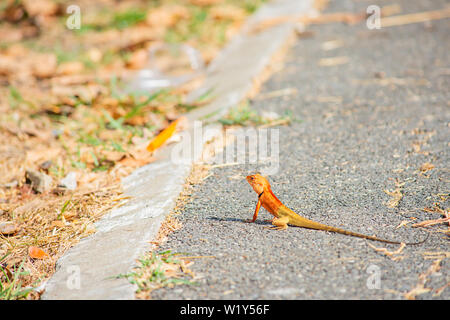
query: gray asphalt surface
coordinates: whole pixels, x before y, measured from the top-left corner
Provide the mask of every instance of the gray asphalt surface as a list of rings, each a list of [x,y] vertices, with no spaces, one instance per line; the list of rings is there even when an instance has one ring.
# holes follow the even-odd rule
[[[418,221],[440,218],[441,214],[422,211],[425,207],[433,208],[437,201],[442,208],[449,208],[449,143],[450,139],[449,49],[450,19],[369,31],[364,23],[351,26],[336,23],[309,27],[313,37],[299,39],[286,58],[285,68],[272,76],[262,89],[261,94],[287,88],[296,88],[299,94],[252,101],[252,107],[261,111],[291,112],[302,122],[280,127],[280,165],[278,173],[269,177],[274,192],[287,206],[311,219],[350,230],[390,239],[414,242],[424,238],[427,232],[408,225],[395,229],[403,221],[415,217]],[[372,249],[368,243],[394,251],[399,247],[327,232],[291,227],[284,232],[264,229],[270,216],[263,208],[256,223],[247,225],[243,220],[251,218],[258,198],[243,177],[262,168],[257,165],[242,165],[212,169],[210,177],[195,187],[191,200],[178,217],[184,227],[173,233],[159,249],[213,257],[195,260],[192,270],[199,276],[198,285],[159,289],[152,293],[152,299],[400,299],[419,282],[419,275],[427,271],[435,259],[427,259],[427,252],[449,252],[449,237],[436,231],[448,228],[442,224],[429,228],[430,236],[426,243],[418,246],[408,246],[401,252],[402,260],[395,261]],[[450,281],[449,258],[442,260],[440,270],[427,277],[426,287],[433,290],[417,296],[417,299],[450,299],[450,287],[434,297],[435,291]],[[388,5],[385,1],[332,1],[326,12],[362,11],[372,4]],[[449,1],[404,1],[394,1],[402,6],[402,14],[443,8]],[[403,184],[403,196],[397,208],[387,208],[386,203],[391,197],[383,191],[396,189],[396,181]],[[348,56],[348,63],[327,67],[317,65],[321,58]],[[370,274],[367,270],[378,270],[381,287],[370,289],[367,284]],[[333,50],[323,50],[323,43],[336,40],[342,42],[342,46]],[[417,170],[427,161],[436,167],[422,175]]]

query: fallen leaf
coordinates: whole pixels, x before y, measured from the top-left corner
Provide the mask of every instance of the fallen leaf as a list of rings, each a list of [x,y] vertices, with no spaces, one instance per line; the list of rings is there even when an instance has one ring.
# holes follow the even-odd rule
[[[125,156],[126,155],[122,152],[116,151],[102,151],[102,155],[104,156],[106,160],[113,162],[116,162],[124,158]]]
[[[160,147],[175,133],[177,125],[181,118],[179,118],[171,123],[171,124],[154,138],[148,145],[146,149],[150,152],[154,151]]]
[[[174,26],[179,20],[189,18],[189,12],[186,7],[175,5],[169,5],[167,6],[163,6],[158,8],[152,9],[148,12],[146,18],[146,22],[149,26],[160,27],[167,27]]]
[[[62,75],[66,75],[77,74],[82,72],[84,68],[84,64],[82,62],[78,61],[70,61],[68,62],[64,62],[59,65],[56,70],[57,74]]]
[[[24,0],[23,3],[25,8],[27,12],[30,16],[36,16],[41,15],[48,16],[55,15],[58,11],[58,4],[55,2],[48,0]]]
[[[36,61],[32,66],[32,71],[35,76],[41,78],[45,78],[53,76],[55,74],[57,67],[57,58],[55,54],[50,53],[48,54],[41,54],[37,56],[36,57]]]
[[[47,253],[43,250],[39,248],[34,246],[30,246],[28,249],[28,253],[30,257],[30,258],[37,259],[45,259],[49,257],[48,253]]]
[[[144,49],[140,49],[132,53],[130,57],[127,62],[127,66],[132,69],[140,69],[144,67],[148,62],[148,51]]]

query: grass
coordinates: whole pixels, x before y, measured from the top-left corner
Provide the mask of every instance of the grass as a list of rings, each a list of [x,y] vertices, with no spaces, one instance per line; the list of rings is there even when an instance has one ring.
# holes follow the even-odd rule
[[[248,101],[244,101],[244,102],[235,107],[231,108],[227,115],[223,117],[218,120],[221,124],[228,126],[267,126],[287,124],[300,121],[301,120],[296,119],[290,111],[286,111],[282,116],[276,114],[270,115],[259,114],[258,111],[252,108],[251,107]]]
[[[127,274],[121,274],[116,277],[119,278],[125,278],[132,284],[136,285],[138,289],[136,292],[138,298],[148,298],[153,290],[164,287],[172,287],[176,285],[195,285],[196,283],[186,278],[186,276],[193,278],[194,276],[192,272],[187,268],[193,263],[188,261],[189,257],[179,257],[180,253],[172,253],[171,250],[160,252],[153,252],[138,260],[138,266],[131,272]]]
[[[119,29],[123,29],[136,24],[145,20],[146,16],[146,12],[142,10],[138,10],[133,8],[126,11],[114,13],[113,18],[111,23],[111,27]]]
[[[25,271],[23,266],[25,261],[25,258],[18,267],[14,267],[11,272],[7,267],[2,265],[2,263],[9,254],[7,254],[0,258],[0,279],[3,281],[0,281],[0,300],[13,300],[26,299],[28,295],[34,288],[23,288],[21,277],[29,275],[29,272]]]

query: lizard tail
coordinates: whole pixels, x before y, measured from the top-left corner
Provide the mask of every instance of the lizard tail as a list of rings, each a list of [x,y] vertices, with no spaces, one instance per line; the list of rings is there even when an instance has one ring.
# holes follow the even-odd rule
[[[354,232],[345,230],[340,228],[330,226],[312,221],[311,222],[311,223],[304,227],[314,229],[328,231],[343,234],[345,235],[357,237],[370,240],[382,242],[392,244],[400,244],[400,242],[383,239],[373,236],[371,236]]]
[[[292,220],[292,224],[297,226],[302,227],[319,230],[329,231],[346,235],[351,236],[357,237],[370,240],[382,242],[392,244],[400,244],[403,242],[394,241],[383,239],[376,237],[345,230],[340,228],[334,227],[316,222],[299,216]],[[425,239],[418,242],[412,243],[404,243],[407,245],[416,245],[420,244],[424,242],[428,239],[429,234]]]

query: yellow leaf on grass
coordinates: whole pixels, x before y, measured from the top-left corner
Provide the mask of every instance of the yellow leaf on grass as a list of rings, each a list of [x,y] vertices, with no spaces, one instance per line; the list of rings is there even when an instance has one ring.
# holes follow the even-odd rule
[[[39,248],[34,246],[30,246],[28,249],[28,253],[31,258],[36,259],[45,259],[49,257],[48,253],[47,253],[43,250]]]
[[[149,144],[146,149],[150,152],[152,152],[160,147],[175,133],[176,129],[176,127],[180,119],[176,119],[178,120],[173,121],[169,126],[158,134]]]

